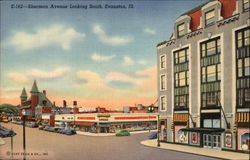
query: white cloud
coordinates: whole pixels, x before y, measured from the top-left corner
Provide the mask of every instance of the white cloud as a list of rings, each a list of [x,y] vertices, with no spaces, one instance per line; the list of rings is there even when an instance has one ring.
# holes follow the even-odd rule
[[[157,32],[153,29],[147,28],[146,27],[143,31],[148,34],[155,35],[156,33]]]
[[[123,65],[127,66],[132,65],[134,64],[134,60],[128,56],[124,56],[123,59]]]
[[[115,56],[116,55],[106,56],[95,53],[91,55],[91,59],[98,62],[106,62],[114,58]]]
[[[104,30],[103,30],[102,26],[97,24],[98,25],[94,25],[93,30],[93,32],[97,35],[99,40],[103,43],[108,45],[115,46],[127,44],[131,42],[132,42],[132,38],[127,36],[108,36]]]
[[[30,83],[29,82],[29,80],[25,74],[23,74],[16,72],[11,72],[9,73],[8,73],[7,77],[12,81],[22,84]]]
[[[51,79],[63,76],[69,69],[68,67],[59,67],[57,68],[52,71],[46,71],[38,69],[32,69],[29,73],[28,71],[28,75],[32,76],[34,78],[47,79]]]
[[[48,46],[58,46],[65,50],[69,50],[71,47],[71,45],[74,41],[84,39],[85,35],[86,34],[77,32],[75,29],[71,28],[66,28],[65,26],[61,25],[52,25],[51,27],[38,29],[35,33],[20,32],[16,32],[12,38],[8,41],[8,44],[17,48],[17,49],[26,50]]]
[[[148,62],[145,60],[138,60],[138,64],[142,65],[146,65]]]
[[[136,83],[136,79],[135,78],[123,73],[119,72],[110,72],[106,75],[105,80],[107,82],[112,82],[116,81],[123,82]]]

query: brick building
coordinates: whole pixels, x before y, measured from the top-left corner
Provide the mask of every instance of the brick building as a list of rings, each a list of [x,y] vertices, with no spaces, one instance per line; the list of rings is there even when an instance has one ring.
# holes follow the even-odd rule
[[[51,102],[47,97],[46,95],[46,91],[44,89],[43,92],[39,92],[36,81],[34,81],[33,85],[30,91],[31,96],[28,98],[25,88],[23,88],[22,92],[20,97],[21,103],[18,107],[20,108],[19,115],[22,116],[22,112],[21,110],[23,107],[26,111],[28,115],[27,118],[27,120],[31,120],[33,121],[41,119],[44,114],[50,115],[51,113],[53,104]]]

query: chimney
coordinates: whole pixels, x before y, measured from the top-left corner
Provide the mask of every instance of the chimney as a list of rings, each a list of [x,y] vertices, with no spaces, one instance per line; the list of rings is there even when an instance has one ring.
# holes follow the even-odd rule
[[[76,107],[77,107],[77,101],[73,101],[73,106]]]
[[[43,93],[46,97],[46,90],[43,90]]]
[[[67,105],[67,104],[66,100],[63,100],[63,107],[66,107]]]
[[[55,101],[53,101],[53,106],[56,106]]]

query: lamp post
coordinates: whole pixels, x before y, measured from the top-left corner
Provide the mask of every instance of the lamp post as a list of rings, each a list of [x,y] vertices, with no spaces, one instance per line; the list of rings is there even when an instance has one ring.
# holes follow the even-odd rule
[[[14,134],[13,136],[13,131],[11,127],[11,131],[10,131],[12,135],[11,136],[11,159],[13,159],[13,138]]]
[[[157,121],[158,123],[158,129],[157,142],[157,147],[160,147],[160,138],[159,140],[160,134],[160,127],[159,118],[159,114],[157,115],[158,117]]]
[[[149,106],[148,105],[148,110],[151,114],[154,110],[154,108],[153,104]],[[150,128],[152,124],[150,122],[150,114],[149,116],[149,124],[151,124],[149,127],[149,131],[150,133]]]
[[[25,125],[26,113],[25,109],[22,110],[23,122],[23,160],[26,160],[26,138],[25,129]]]

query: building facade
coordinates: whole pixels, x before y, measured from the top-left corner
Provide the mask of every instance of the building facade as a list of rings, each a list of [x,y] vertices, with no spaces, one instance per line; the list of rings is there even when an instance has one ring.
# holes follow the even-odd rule
[[[160,121],[161,139],[163,141],[217,149],[240,150],[249,150],[250,146],[249,127],[250,117],[249,113],[250,105],[250,37],[249,0],[212,0],[185,13],[176,19],[174,26],[174,32],[168,41],[161,42],[157,45],[158,75],[158,92]]]
[[[36,121],[42,119],[42,115],[49,115],[51,114],[53,105],[46,95],[46,91],[44,89],[43,92],[39,92],[36,81],[34,81],[33,85],[30,91],[31,96],[28,98],[25,88],[23,88],[20,98],[21,102],[19,106],[18,105],[19,112],[19,116],[22,116],[22,109],[25,109],[26,111],[27,116],[26,117],[27,120]]]
[[[117,130],[122,129],[126,129],[130,131],[152,130],[157,129],[157,113],[83,113],[81,114],[63,114],[55,115],[55,126],[59,127],[72,128],[77,129],[75,130],[86,132],[107,133],[115,133],[116,131]]]

